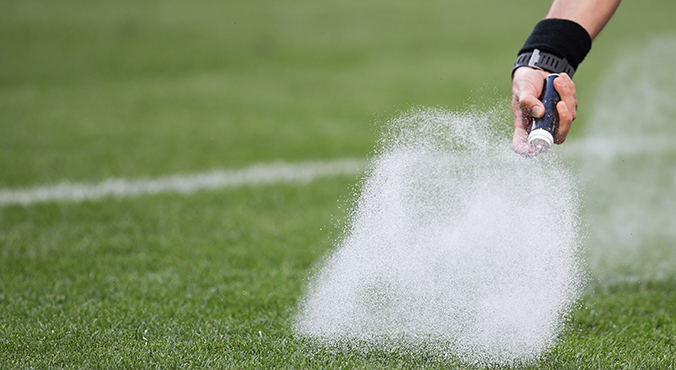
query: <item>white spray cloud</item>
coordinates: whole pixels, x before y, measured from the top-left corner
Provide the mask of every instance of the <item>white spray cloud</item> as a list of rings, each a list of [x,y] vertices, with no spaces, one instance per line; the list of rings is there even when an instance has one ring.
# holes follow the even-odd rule
[[[507,364],[534,360],[556,340],[567,312],[572,309],[584,282],[584,275],[578,258],[579,244],[578,198],[575,183],[569,172],[553,153],[526,160],[511,151],[507,134],[491,129],[499,113],[454,113],[438,109],[417,109],[390,121],[366,177],[344,237],[334,251],[312,277],[295,321],[295,329],[301,335],[328,346],[348,345],[359,348],[374,348],[453,357],[469,363],[492,363]]]

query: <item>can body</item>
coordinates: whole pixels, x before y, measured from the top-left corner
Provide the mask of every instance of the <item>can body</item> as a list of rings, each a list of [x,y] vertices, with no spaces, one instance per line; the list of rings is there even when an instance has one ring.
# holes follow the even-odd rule
[[[558,76],[558,74],[549,74],[545,79],[543,89],[540,98],[545,108],[545,114],[540,118],[534,118],[528,140],[529,144],[535,146],[539,152],[545,152],[551,148],[553,144],[555,134],[558,127],[559,117],[556,105],[560,101],[560,97],[554,86],[554,81]]]

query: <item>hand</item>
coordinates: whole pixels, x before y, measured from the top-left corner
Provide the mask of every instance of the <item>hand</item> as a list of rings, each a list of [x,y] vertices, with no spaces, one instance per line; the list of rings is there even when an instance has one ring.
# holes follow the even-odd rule
[[[544,106],[538,98],[541,94],[545,77],[550,73],[528,67],[520,67],[515,71],[512,84],[512,106],[515,122],[515,128],[513,140],[513,147],[516,152],[525,156],[533,156],[537,154],[537,150],[528,143],[528,136],[533,117],[539,118],[544,115]],[[557,104],[557,110],[559,114],[559,124],[554,139],[555,144],[560,144],[564,142],[571,127],[572,122],[576,117],[577,102],[575,85],[567,74],[562,73],[554,81],[555,88],[562,100]]]

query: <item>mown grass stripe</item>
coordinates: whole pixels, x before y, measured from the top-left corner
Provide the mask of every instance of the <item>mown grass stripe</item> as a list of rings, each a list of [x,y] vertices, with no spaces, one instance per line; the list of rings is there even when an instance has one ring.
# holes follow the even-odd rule
[[[120,198],[170,192],[190,194],[199,190],[281,183],[305,183],[319,178],[343,175],[356,175],[365,168],[366,163],[364,159],[345,158],[325,161],[309,161],[290,164],[281,161],[267,164],[256,164],[246,168],[231,170],[216,170],[200,173],[165,176],[153,179],[110,179],[97,183],[76,183],[66,182],[58,184],[21,189],[0,189],[0,206],[15,205],[28,205],[44,202],[77,202],[101,198],[110,196]]]

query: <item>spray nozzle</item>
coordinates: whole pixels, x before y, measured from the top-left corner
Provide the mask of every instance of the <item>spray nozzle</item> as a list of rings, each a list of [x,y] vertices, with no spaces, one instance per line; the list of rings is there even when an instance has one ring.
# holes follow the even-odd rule
[[[537,153],[547,152],[553,145],[553,137],[551,133],[544,129],[540,128],[532,131],[529,135],[528,142],[537,149]]]

